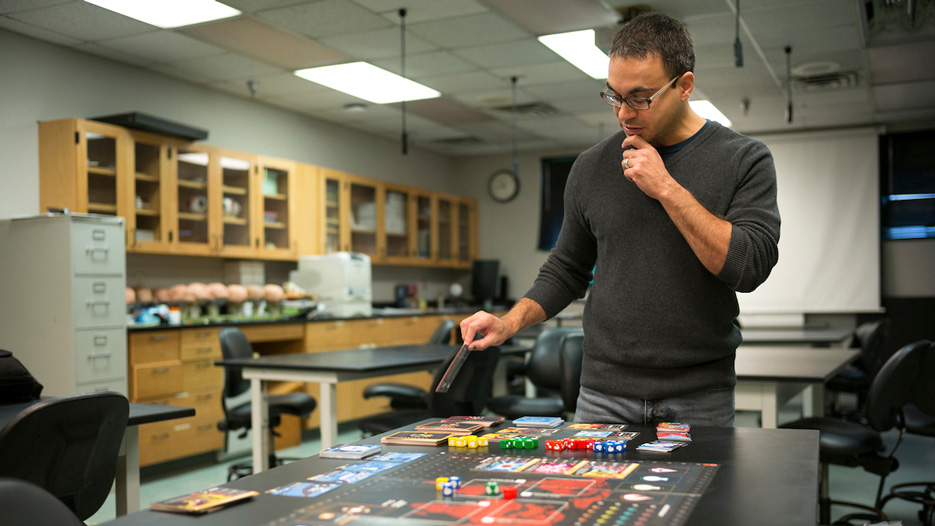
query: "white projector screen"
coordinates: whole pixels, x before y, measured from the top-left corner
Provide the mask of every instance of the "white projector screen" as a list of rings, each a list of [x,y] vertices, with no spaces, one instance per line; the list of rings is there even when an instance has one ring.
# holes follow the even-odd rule
[[[880,310],[880,253],[878,131],[872,128],[840,131],[755,136],[768,146],[773,155],[777,172],[779,208],[782,220],[778,262],[767,281],[751,294],[737,294],[742,314],[850,313],[859,312],[875,312]]]

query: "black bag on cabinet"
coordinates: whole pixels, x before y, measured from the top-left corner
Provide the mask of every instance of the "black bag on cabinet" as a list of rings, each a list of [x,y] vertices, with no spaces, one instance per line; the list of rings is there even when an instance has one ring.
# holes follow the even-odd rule
[[[39,398],[43,387],[31,374],[20,361],[13,356],[12,352],[0,349],[0,404],[7,404],[31,401]]]

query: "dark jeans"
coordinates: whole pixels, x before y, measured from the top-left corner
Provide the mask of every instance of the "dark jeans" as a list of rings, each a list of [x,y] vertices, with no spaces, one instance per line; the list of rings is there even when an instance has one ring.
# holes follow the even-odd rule
[[[607,395],[581,386],[574,421],[581,423],[624,423],[650,425],[655,425],[661,422],[674,422],[685,423],[695,426],[711,426],[732,427],[734,418],[734,392],[732,388],[710,389],[680,397],[655,400],[636,399]]]

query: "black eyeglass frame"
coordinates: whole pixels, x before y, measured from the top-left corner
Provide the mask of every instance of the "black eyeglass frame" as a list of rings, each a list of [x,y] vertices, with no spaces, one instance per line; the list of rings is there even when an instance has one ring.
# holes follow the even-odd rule
[[[599,94],[606,103],[614,107],[622,107],[625,102],[631,108],[638,110],[647,110],[651,108],[651,103],[670,87],[683,75],[681,74],[675,77],[665,84],[661,89],[651,96],[647,98],[631,98],[621,97],[614,92],[608,85]]]

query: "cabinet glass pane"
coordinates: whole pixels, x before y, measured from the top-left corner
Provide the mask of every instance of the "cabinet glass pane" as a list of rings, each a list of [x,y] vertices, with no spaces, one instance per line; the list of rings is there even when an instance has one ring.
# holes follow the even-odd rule
[[[385,227],[387,255],[391,257],[407,257],[409,253],[409,243],[407,223],[408,193],[389,189],[386,193],[385,212]]]
[[[222,201],[223,217],[223,244],[227,247],[246,247],[250,245],[250,191],[249,184],[250,162],[245,160],[225,156],[220,159],[222,174],[222,189],[223,197]]]
[[[116,171],[117,161],[116,156],[116,138],[86,131],[85,136],[87,147],[88,197],[87,208],[89,213],[108,215],[117,215],[117,192]]]
[[[451,201],[444,199],[438,199],[438,258],[441,260],[447,260],[452,259],[453,255],[452,238],[452,205]]]
[[[268,249],[289,249],[289,228],[288,197],[290,193],[288,171],[267,167],[263,169],[262,180],[262,190],[264,205],[264,246]]]
[[[135,194],[134,198],[135,222],[135,235],[137,241],[162,241],[162,223],[160,193],[162,184],[161,177],[161,146],[137,142],[134,146],[134,182]]]
[[[376,187],[351,183],[350,192],[351,212],[350,216],[351,236],[351,251],[372,255],[376,254]]]
[[[431,235],[432,213],[431,198],[426,196],[417,196],[417,257],[421,259],[430,259],[432,256],[432,240]]]
[[[180,242],[191,243],[208,243],[208,203],[207,190],[209,157],[207,153],[201,152],[195,152],[179,149],[178,157],[178,236]]]
[[[469,262],[471,257],[470,250],[470,206],[461,202],[458,206],[458,256],[457,258],[459,262]]]
[[[340,250],[340,208],[339,204],[340,194],[340,181],[333,179],[326,179],[325,184],[325,252],[334,252]]]

